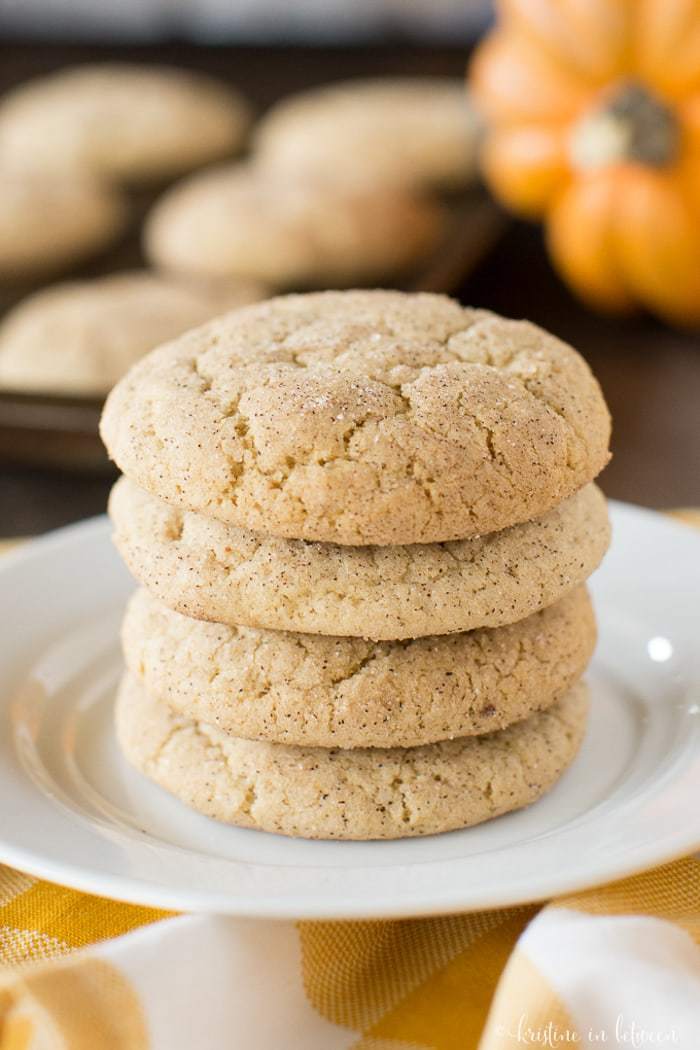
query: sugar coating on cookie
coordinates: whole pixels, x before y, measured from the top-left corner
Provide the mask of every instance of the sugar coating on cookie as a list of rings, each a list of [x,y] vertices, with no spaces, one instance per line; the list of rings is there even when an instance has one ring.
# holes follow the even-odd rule
[[[97,396],[104,395],[135,361],[159,344],[219,314],[264,297],[264,287],[250,283],[241,283],[223,289],[174,281],[146,271],[134,271],[88,281],[78,281],[51,286],[25,299],[7,314],[0,324],[0,387],[13,390]]]
[[[58,271],[71,266],[109,246],[125,227],[128,213],[124,200],[114,189],[82,177],[49,174],[15,167],[0,169],[0,280],[21,280]]]
[[[456,188],[469,184],[475,173],[478,124],[462,80],[426,77],[347,81],[306,91],[277,102],[259,124],[254,142],[262,164],[281,171],[349,176],[374,182],[381,181]]]
[[[572,348],[532,324],[466,308],[441,295],[353,290],[282,297],[246,308],[189,333],[139,362],[110,394],[102,420],[102,437],[118,466],[145,489],[178,506],[267,534],[354,545],[431,543],[488,533],[543,515],[595,477],[609,459],[610,418],[599,387],[586,363]]]
[[[109,503],[116,545],[133,575],[166,605],[188,616],[223,623],[311,633],[393,640],[512,624],[551,604],[586,580],[599,564],[609,544],[610,531],[604,495],[593,485],[588,486],[540,519],[491,534],[449,543],[390,547],[352,547],[268,537],[178,509],[144,492],[124,477],[115,484]]]
[[[218,279],[245,278],[261,280],[276,288],[337,287],[391,280],[413,268],[438,247],[446,219],[440,206],[403,191],[368,185],[357,186],[345,181],[272,176],[250,165],[239,164],[216,169],[194,176],[171,189],[156,205],[146,223],[144,239],[146,253],[154,265],[171,272]]]
[[[410,748],[345,750],[289,746],[234,738],[209,725],[172,712],[167,704],[150,696],[133,677],[124,678],[116,703],[117,735],[126,759],[145,775],[195,809],[220,821],[296,837],[331,839],[388,839],[432,834],[470,826],[529,805],[551,788],[574,758],[584,736],[588,702],[586,686],[580,683],[551,707],[499,732]]]
[[[209,724],[232,736],[303,746],[332,747],[409,747],[497,730],[552,705],[580,678],[591,656],[596,639],[595,620],[585,587],[579,588],[549,607],[511,626],[401,642],[373,642],[362,639],[261,630],[197,621],[172,611],[142,588],[132,597],[121,630],[126,664],[148,693],[160,699],[181,714]]]
[[[10,163],[35,166],[48,171],[67,169],[128,182],[146,181],[172,176],[233,153],[241,147],[251,121],[250,107],[237,91],[205,75],[181,69],[123,63],[106,63],[77,67],[32,80],[7,93],[0,105],[0,156]]]

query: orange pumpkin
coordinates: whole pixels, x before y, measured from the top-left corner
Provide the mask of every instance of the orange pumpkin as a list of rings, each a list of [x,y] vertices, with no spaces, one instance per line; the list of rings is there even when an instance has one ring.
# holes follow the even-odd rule
[[[517,213],[545,219],[549,252],[564,277],[583,298],[602,309],[627,310],[638,304],[680,323],[700,323],[700,0],[500,0],[498,24],[476,52],[471,68],[471,88],[488,124],[482,158],[485,176],[496,196]]]

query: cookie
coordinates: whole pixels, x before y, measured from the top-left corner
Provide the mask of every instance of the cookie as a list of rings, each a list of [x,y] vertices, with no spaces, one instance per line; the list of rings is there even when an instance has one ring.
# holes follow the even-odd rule
[[[242,145],[251,120],[250,107],[238,92],[202,74],[159,66],[106,63],[72,68],[26,82],[7,94],[0,105],[0,156],[9,163],[35,166],[47,171],[67,169],[125,182],[156,180],[176,175],[237,151]]]
[[[609,415],[599,387],[583,359],[570,347],[535,326],[468,309],[441,295],[354,290],[282,297],[248,307],[190,333],[139,362],[112,391],[102,419],[102,436],[113,459],[138,485],[172,503],[247,528],[279,536],[353,545],[442,542],[495,531],[542,515],[594,478],[608,460]]]
[[[85,178],[57,176],[15,169],[0,168],[0,280],[17,281],[66,269],[108,246],[126,228],[127,210],[122,197],[114,190]]]
[[[353,638],[258,630],[196,621],[168,609],[145,590],[135,592],[123,622],[122,639],[126,664],[147,691],[181,714],[217,727],[228,735],[300,746],[352,748],[365,747],[410,747],[498,730],[553,704],[581,677],[592,655],[596,634],[592,606],[583,586],[551,606],[514,625],[445,636],[433,636],[407,642],[371,642]]]
[[[135,361],[162,342],[221,313],[264,296],[263,287],[251,284],[241,284],[224,290],[178,282],[145,271],[119,274],[90,281],[78,281],[49,287],[26,299],[7,314],[0,325],[0,388],[77,395],[103,396]]]
[[[437,247],[444,229],[444,214],[440,206],[406,192],[374,186],[356,186],[340,181],[271,176],[248,165],[233,165],[199,174],[171,189],[156,205],[145,224],[144,249],[152,263],[165,271],[211,279],[257,279],[277,288],[336,287],[391,280],[413,268]]]
[[[604,496],[591,484],[540,519],[492,534],[451,543],[394,547],[347,547],[268,537],[174,508],[122,478],[114,485],[109,504],[118,549],[134,576],[166,605],[190,617],[224,623],[279,630],[391,640],[457,632],[514,623],[552,604],[586,580],[602,559],[609,542],[609,526]]]
[[[279,171],[353,177],[375,183],[382,181],[400,184],[425,185],[454,189],[467,185],[474,177],[476,166],[477,121],[462,80],[442,78],[389,78],[381,80],[355,80],[317,88],[286,98],[272,108],[258,126],[254,144],[262,164]]]
[[[299,747],[233,738],[209,725],[172,712],[165,702],[152,698],[133,677],[125,677],[116,703],[117,735],[127,760],[145,775],[195,809],[217,820],[297,837],[339,839],[387,839],[431,834],[473,825],[530,804],[551,788],[574,758],[584,735],[587,710],[587,689],[580,683],[550,708],[499,732],[410,748],[348,750]]]

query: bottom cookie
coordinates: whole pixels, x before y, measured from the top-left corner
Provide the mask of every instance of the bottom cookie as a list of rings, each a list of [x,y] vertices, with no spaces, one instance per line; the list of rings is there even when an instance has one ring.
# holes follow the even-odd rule
[[[292,746],[234,738],[209,725],[175,713],[165,703],[150,696],[133,676],[126,674],[119,689],[116,710],[118,740],[130,764],[198,811],[223,822],[304,838],[351,839],[386,839],[432,834],[473,825],[530,804],[551,788],[576,755],[585,731],[588,700],[586,685],[579,683],[548,709],[498,732],[411,748],[343,750]]]
[[[389,839],[431,834],[470,826],[530,804],[551,788],[576,755],[585,731],[588,700],[586,685],[578,683],[558,703],[499,732],[410,748],[342,750],[292,746],[234,738],[209,725],[174,713],[165,703],[148,695],[137,680],[127,673],[119,689],[116,708],[117,736],[127,760],[144,774],[201,813],[228,823],[304,838],[339,839]]]

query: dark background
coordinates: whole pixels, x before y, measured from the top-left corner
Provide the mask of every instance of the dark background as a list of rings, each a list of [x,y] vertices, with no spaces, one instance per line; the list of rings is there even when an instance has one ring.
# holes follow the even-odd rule
[[[487,307],[511,317],[527,317],[570,342],[585,355],[602,384],[614,419],[613,460],[600,481],[608,496],[655,507],[700,506],[700,337],[697,332],[674,331],[645,316],[621,320],[595,316],[573,299],[563,287],[546,260],[539,228],[512,221],[499,241],[457,293],[464,303]],[[0,45],[0,91],[19,81],[71,63],[107,59],[173,63],[200,69],[236,83],[261,110],[282,95],[313,85],[351,76],[403,74],[463,74],[466,58],[464,48],[397,46],[326,48],[271,48],[201,47],[173,42],[153,47],[69,46],[13,43]],[[0,467],[0,533],[6,536],[35,533],[104,511],[110,478]]]

